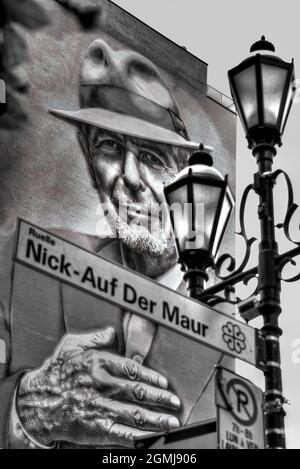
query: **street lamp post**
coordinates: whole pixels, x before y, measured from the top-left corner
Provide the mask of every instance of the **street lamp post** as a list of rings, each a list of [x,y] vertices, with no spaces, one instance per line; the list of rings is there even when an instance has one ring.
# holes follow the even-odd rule
[[[257,158],[258,172],[255,178],[254,188],[259,197],[258,214],[260,221],[261,240],[259,246],[258,273],[258,288],[260,295],[260,301],[257,312],[263,317],[264,325],[261,331],[265,340],[265,365],[264,369],[265,381],[265,419],[267,448],[285,448],[285,437],[284,420],[285,412],[283,408],[284,398],[282,392],[282,380],[279,339],[282,333],[278,323],[278,318],[281,312],[280,297],[280,279],[277,272],[275,261],[278,254],[278,247],[275,239],[273,193],[274,181],[272,177],[272,160],[276,153],[273,145],[259,144],[253,147],[253,155]]]
[[[281,312],[280,295],[283,268],[289,262],[294,263],[293,258],[300,254],[300,243],[295,243],[297,247],[279,256],[275,233],[273,191],[274,185],[279,175],[283,174],[287,183],[289,198],[287,212],[284,222],[278,226],[283,228],[288,239],[293,243],[289,231],[290,220],[297,206],[293,201],[293,192],[291,183],[286,173],[280,170],[273,172],[272,165],[276,152],[275,145],[280,146],[282,136],[292,103],[295,90],[294,85],[294,65],[275,56],[275,47],[262,36],[261,40],[252,45],[250,51],[253,55],[228,72],[232,95],[248,141],[248,145],[256,159],[258,170],[254,177],[254,182],[245,189],[241,202],[240,215],[241,234],[246,244],[245,256],[239,267],[234,270],[235,262],[228,253],[216,259],[217,254],[233,205],[231,194],[227,182],[217,171],[212,174],[212,159],[202,146],[190,159],[190,166],[177,176],[176,180],[164,190],[169,207],[176,202],[191,205],[192,217],[184,217],[179,220],[171,214],[171,221],[176,242],[179,260],[186,272],[185,277],[190,296],[213,305],[223,301],[230,301],[228,293],[233,291],[234,285],[240,282],[247,283],[252,277],[257,277],[257,286],[253,294],[243,302],[245,309],[255,306],[256,315],[263,316],[264,325],[261,331],[264,347],[263,356],[258,367],[263,370],[265,377],[265,401],[264,405],[266,448],[279,449],[286,447],[285,440],[282,382],[279,339],[282,332],[277,321]],[[259,196],[258,215],[260,223],[260,237],[258,263],[256,267],[246,270],[254,238],[248,238],[245,230],[244,213],[247,197],[252,190]],[[204,282],[207,278],[206,268],[212,266],[216,274],[222,281],[204,290]],[[227,259],[231,259],[230,274],[224,277],[220,274],[222,266]],[[205,185],[208,178],[213,188],[208,197]],[[196,206],[195,199],[203,203],[202,211]],[[223,188],[222,197],[216,189],[220,184]],[[215,228],[200,228],[201,222]],[[287,281],[299,280],[299,274]],[[218,296],[219,292],[225,293],[225,298]],[[238,299],[230,302],[237,304],[241,301]],[[206,237],[210,237],[209,241],[202,242]],[[198,179],[197,185],[190,183]],[[188,247],[192,240],[193,248]]]
[[[254,54],[228,73],[232,95],[245,131],[249,146],[257,162],[258,172],[255,176],[253,188],[259,197],[258,215],[260,222],[260,229],[261,235],[259,247],[258,272],[258,289],[260,296],[258,311],[263,316],[264,326],[262,330],[265,341],[265,411],[266,439],[267,447],[274,448],[285,448],[284,411],[283,407],[282,382],[279,338],[282,332],[278,324],[278,317],[281,312],[280,299],[280,280],[276,267],[275,261],[278,254],[278,248],[275,237],[273,193],[274,179],[272,172],[273,159],[276,154],[275,145],[281,145],[281,139],[292,103],[294,91],[294,69],[293,62],[288,63],[273,55],[275,51],[275,47],[262,36],[261,40],[252,45],[250,52]]]

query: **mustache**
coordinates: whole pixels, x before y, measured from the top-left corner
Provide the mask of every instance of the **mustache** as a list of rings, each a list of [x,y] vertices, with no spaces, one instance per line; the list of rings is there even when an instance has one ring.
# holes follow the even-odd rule
[[[138,202],[131,200],[126,197],[121,196],[117,198],[112,196],[111,201],[114,205],[114,206],[120,210],[127,210],[138,213],[144,215],[149,215],[149,214],[158,216],[162,215],[163,208],[162,204],[155,202],[143,201],[145,202]]]

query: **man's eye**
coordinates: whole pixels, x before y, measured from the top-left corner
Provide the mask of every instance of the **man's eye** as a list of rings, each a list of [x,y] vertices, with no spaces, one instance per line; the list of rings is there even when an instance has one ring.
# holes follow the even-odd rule
[[[103,141],[99,143],[98,148],[104,151],[108,152],[119,153],[121,154],[122,152],[122,146],[117,142],[113,140],[107,139],[108,140],[103,140]]]
[[[142,151],[140,154],[140,157],[142,161],[151,166],[158,167],[162,167],[164,166],[161,160],[154,154],[150,152],[146,151]]]

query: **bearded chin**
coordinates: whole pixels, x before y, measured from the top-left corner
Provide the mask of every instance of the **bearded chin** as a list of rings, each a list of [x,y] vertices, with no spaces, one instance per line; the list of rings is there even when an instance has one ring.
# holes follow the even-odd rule
[[[124,245],[142,255],[149,255],[153,257],[158,257],[173,253],[175,248],[175,244],[173,238],[162,229],[156,231],[151,233],[147,228],[133,224],[129,225],[118,216],[115,224],[116,228],[116,235],[121,240]]]

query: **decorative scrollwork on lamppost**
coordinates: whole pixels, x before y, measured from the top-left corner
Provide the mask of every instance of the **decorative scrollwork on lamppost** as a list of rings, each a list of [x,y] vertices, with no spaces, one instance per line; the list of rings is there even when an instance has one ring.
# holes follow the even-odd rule
[[[249,51],[253,54],[239,65],[228,72],[232,95],[248,141],[248,146],[256,159],[258,171],[254,175],[254,182],[247,186],[242,196],[239,213],[240,231],[236,234],[244,239],[245,247],[245,255],[237,268],[233,257],[229,254],[223,254],[217,259],[217,254],[233,205],[226,178],[215,172],[212,179],[223,187],[222,198],[216,189],[205,195],[200,176],[197,187],[190,183],[198,171],[203,177],[205,165],[212,166],[212,161],[207,155],[203,146],[190,159],[191,164],[197,163],[197,169],[187,168],[177,176],[175,183],[165,188],[167,203],[191,204],[192,219],[188,217],[176,219],[170,215],[179,258],[184,270],[189,295],[212,306],[222,302],[237,304],[243,318],[249,320],[259,315],[263,318],[264,324],[261,330],[264,346],[264,358],[262,367],[265,377],[265,431],[267,448],[285,448],[284,410],[283,405],[285,401],[283,397],[279,339],[282,333],[278,319],[281,312],[280,294],[282,281],[292,282],[300,279],[300,273],[289,278],[283,278],[282,271],[288,263],[295,265],[294,258],[300,254],[300,242],[294,241],[290,233],[290,223],[298,206],[294,202],[292,184],[287,174],[283,170],[272,171],[273,160],[276,155],[275,145],[281,146],[281,140],[295,93],[294,80],[294,64],[286,62],[274,55],[275,47],[263,37],[253,45]],[[259,199],[257,214],[260,224],[258,264],[254,267],[247,269],[253,245],[257,238],[247,236],[245,225],[245,209],[248,196],[252,191]],[[288,197],[287,210],[283,222],[275,225],[274,214],[273,189],[279,176],[284,176],[287,185]],[[249,297],[243,300],[233,297],[235,285],[239,283],[248,284],[254,278],[256,282],[255,288]],[[279,255],[275,234],[275,228],[282,229],[287,239],[297,247]],[[229,326],[223,331],[224,337],[232,347],[242,347],[242,338]],[[213,267],[216,277],[222,280],[209,288],[204,288],[208,267]],[[202,203],[201,214],[195,203],[196,199]],[[194,242],[192,249],[186,249],[186,242]],[[209,227],[200,225],[203,220],[209,220]],[[228,274],[222,273],[225,266]],[[184,185],[184,190],[177,190]],[[210,170],[210,177],[214,173]],[[227,204],[226,211],[222,211]]]

